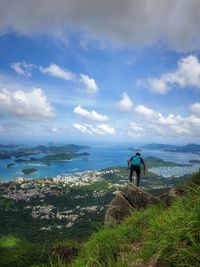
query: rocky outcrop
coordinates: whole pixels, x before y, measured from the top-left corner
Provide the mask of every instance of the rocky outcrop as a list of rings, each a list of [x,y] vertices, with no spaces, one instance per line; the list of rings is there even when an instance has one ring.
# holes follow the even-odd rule
[[[118,193],[113,199],[109,205],[105,216],[105,224],[113,225],[114,226],[120,223],[125,218],[129,216],[134,210],[130,203],[129,202],[121,193]]]
[[[174,200],[190,191],[189,188],[183,187],[179,188],[173,188],[168,192],[164,194],[160,197],[161,199],[167,207],[171,206],[174,201]]]
[[[114,226],[122,222],[123,220],[134,212],[141,209],[146,208],[152,205],[158,204],[160,202],[159,198],[155,197],[150,194],[146,193],[145,191],[138,187],[137,187],[131,183],[127,186],[128,187],[116,195],[109,205],[105,216],[105,224]]]

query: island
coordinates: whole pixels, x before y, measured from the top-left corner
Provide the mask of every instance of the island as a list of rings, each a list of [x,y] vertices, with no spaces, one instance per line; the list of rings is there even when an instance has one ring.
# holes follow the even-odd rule
[[[176,145],[162,144],[156,143],[146,144],[148,145],[139,146],[144,149],[160,150],[168,152],[172,152],[187,153],[191,153],[200,154],[200,144],[196,144],[188,143],[190,144],[180,146]]]
[[[146,164],[148,168],[155,167],[170,167],[185,166],[191,166],[191,164],[180,164],[173,162],[169,161],[165,161],[160,158],[154,157],[147,157],[144,159]]]
[[[159,150],[170,149],[174,149],[178,146],[166,144],[152,143],[150,144],[148,144],[140,146],[141,148],[146,149]]]
[[[24,168],[26,169],[22,169],[22,173],[26,175],[27,175],[34,172],[38,171],[38,169],[34,168]]]
[[[189,153],[200,154],[200,145],[196,144],[190,144],[192,143],[182,146],[178,146],[173,149],[164,149],[164,151],[174,152],[185,153]]]
[[[26,163],[30,161],[23,159],[22,159],[16,159],[15,162],[18,163]]]
[[[6,165],[6,168],[10,168],[15,166],[15,163],[10,163]]]
[[[15,150],[5,150],[7,149],[0,150],[0,159],[9,159],[13,157],[18,158],[23,157],[27,157],[32,155],[45,154],[53,154],[72,153],[76,153],[80,150],[84,149],[88,149],[90,148],[89,146],[77,145],[72,144],[69,144],[65,145],[40,145],[35,147],[29,148],[26,147],[17,149]]]
[[[0,149],[5,149],[9,148],[9,149],[13,148],[17,148],[24,145],[20,144],[17,144],[11,143],[9,144],[0,144]]]
[[[195,164],[200,164],[200,160],[189,160],[190,163]]]
[[[127,150],[134,152],[141,152],[143,150],[141,148],[133,147],[128,147]]]
[[[31,162],[37,161],[41,162],[56,161],[61,161],[70,160],[76,157],[84,157],[84,160],[86,156],[89,156],[89,153],[85,152],[83,153],[79,153],[81,154],[75,153],[68,153],[54,154],[45,156],[41,158],[32,158],[28,161]]]

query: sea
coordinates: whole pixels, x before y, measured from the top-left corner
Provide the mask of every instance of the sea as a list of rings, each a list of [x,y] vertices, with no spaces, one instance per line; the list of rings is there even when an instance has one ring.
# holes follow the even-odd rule
[[[13,167],[7,168],[7,164],[14,163],[14,159],[0,160],[0,182],[8,181],[13,179],[20,178],[36,179],[37,178],[50,178],[58,176],[71,176],[78,172],[91,171],[98,171],[109,167],[120,166],[127,166],[127,161],[135,152],[128,149],[129,145],[104,145],[93,145],[86,149],[80,150],[80,153],[84,152],[88,152],[90,156],[83,158],[75,158],[71,160],[61,161],[52,161],[50,166],[47,166],[39,162],[27,163],[18,163]],[[177,163],[185,164],[189,164],[189,160],[200,160],[199,154],[187,153],[167,152],[159,150],[143,149],[140,153],[143,158],[150,156],[157,157],[162,159],[166,161],[171,161]],[[200,167],[200,164],[194,164],[191,166],[169,167],[156,167],[149,169],[157,174],[165,177],[176,176],[180,176],[198,171]],[[24,175],[21,171],[25,168],[35,168],[39,170],[28,175]],[[45,156],[40,154],[36,156],[38,157]],[[29,157],[23,157],[23,159],[29,159]]]

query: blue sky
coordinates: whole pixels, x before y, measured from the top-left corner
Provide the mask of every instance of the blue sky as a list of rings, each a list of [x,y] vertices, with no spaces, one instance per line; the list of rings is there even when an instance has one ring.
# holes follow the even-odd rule
[[[175,143],[200,142],[200,63],[199,16],[200,6],[199,1],[180,0],[167,1],[146,0],[139,2],[134,0],[125,2],[112,0],[106,1],[76,0],[60,1],[32,1],[28,3],[22,0],[18,4],[7,1],[1,1],[0,42],[0,136],[2,141],[73,141],[125,142],[142,143],[154,142]]]

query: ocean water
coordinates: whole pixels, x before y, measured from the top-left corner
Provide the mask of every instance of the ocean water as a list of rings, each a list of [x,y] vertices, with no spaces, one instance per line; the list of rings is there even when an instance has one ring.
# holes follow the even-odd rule
[[[7,164],[14,162],[14,159],[4,160],[0,160],[0,181],[5,181],[21,177],[33,179],[36,178],[54,177],[58,175],[72,175],[77,172],[81,172],[89,170],[100,170],[108,167],[119,166],[127,166],[127,160],[135,153],[126,149],[130,146],[124,145],[111,146],[107,145],[96,145],[86,149],[79,151],[82,152],[88,152],[90,155],[86,158],[77,158],[67,161],[57,161],[51,162],[51,166],[46,166],[41,163],[16,163],[15,167],[7,168],[6,167]],[[164,160],[171,161],[178,163],[189,163],[189,160],[196,159],[200,160],[200,156],[196,154],[188,153],[180,153],[166,152],[158,150],[152,150],[146,149],[141,152],[142,157],[153,156],[158,157]],[[199,169],[200,165],[197,164],[190,167],[153,168],[154,172],[166,176],[176,175],[178,176],[197,171]],[[38,169],[38,171],[25,176],[21,171],[24,168],[34,168]],[[38,155],[39,158],[42,155]]]

